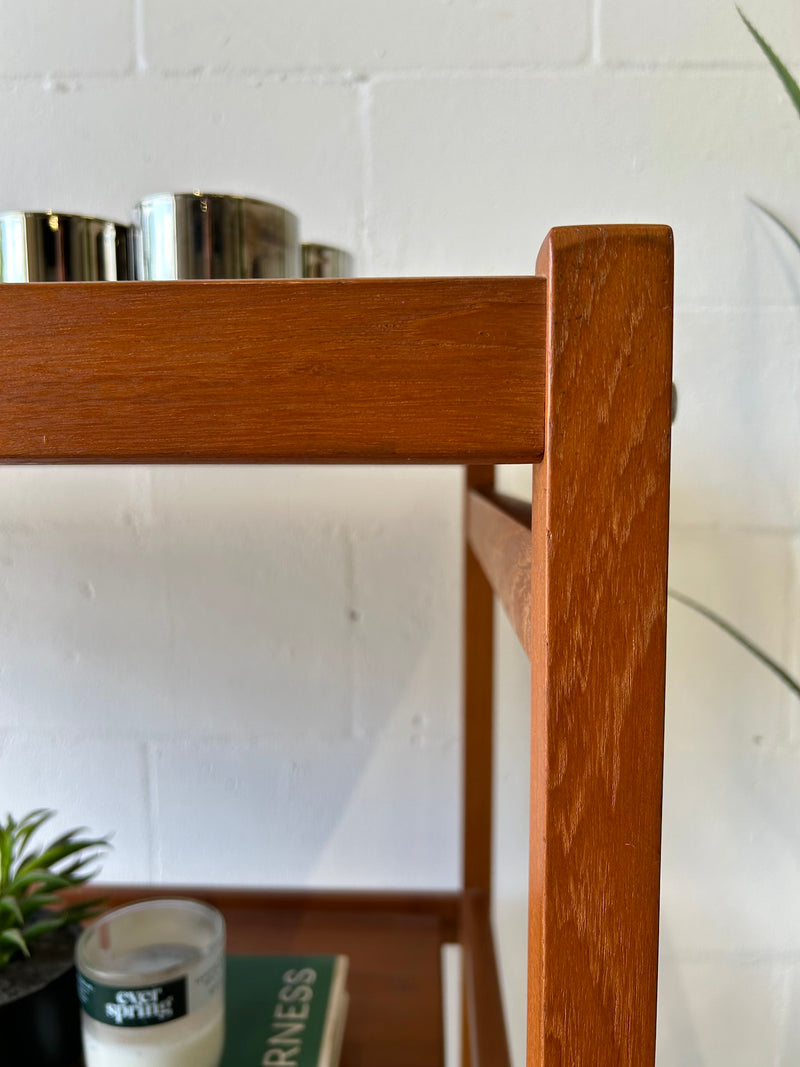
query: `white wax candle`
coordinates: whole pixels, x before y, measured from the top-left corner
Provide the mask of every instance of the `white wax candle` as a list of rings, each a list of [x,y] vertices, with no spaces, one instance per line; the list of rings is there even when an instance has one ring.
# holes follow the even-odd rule
[[[86,1067],[217,1067],[222,1057],[224,1041],[224,1014],[216,1004],[210,1004],[201,1010],[176,1021],[157,1026],[138,1028],[117,1028],[96,1022],[84,1016],[83,1025],[84,1054]]]
[[[77,946],[78,989],[81,1006],[85,1067],[218,1067],[224,1046],[224,920],[211,906],[188,900],[143,901],[109,913],[83,932]]]

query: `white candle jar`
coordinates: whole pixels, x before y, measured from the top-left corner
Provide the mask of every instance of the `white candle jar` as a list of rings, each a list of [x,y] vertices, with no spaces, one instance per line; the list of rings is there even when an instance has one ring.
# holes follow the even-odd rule
[[[150,900],[110,911],[81,933],[76,950],[79,996],[82,1007],[82,1029],[86,1067],[219,1067],[224,1043],[224,975],[225,923],[219,911],[195,900]]]

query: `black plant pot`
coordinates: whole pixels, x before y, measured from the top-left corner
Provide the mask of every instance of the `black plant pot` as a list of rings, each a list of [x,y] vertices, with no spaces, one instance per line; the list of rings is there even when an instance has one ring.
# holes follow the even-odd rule
[[[74,935],[69,931],[58,931],[40,939],[30,960],[17,959],[0,972],[0,1041],[3,1067],[81,1067],[82,1063],[79,1002],[77,998],[75,973],[73,965]]]

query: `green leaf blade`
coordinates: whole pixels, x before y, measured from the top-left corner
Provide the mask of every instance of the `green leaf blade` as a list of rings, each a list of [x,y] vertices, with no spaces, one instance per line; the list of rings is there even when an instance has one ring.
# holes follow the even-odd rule
[[[18,950],[22,952],[26,957],[30,957],[30,951],[26,942],[23,936],[19,930],[15,928],[3,930],[0,934],[0,942],[11,947],[12,951]]]
[[[54,917],[38,921],[27,926],[24,931],[24,936],[27,941],[31,941],[47,933],[49,933],[61,928],[67,924],[62,914]]]
[[[17,893],[34,885],[38,885],[47,890],[60,889],[66,888],[73,883],[48,870],[36,868],[15,879],[9,887],[9,891]]]
[[[778,226],[783,233],[789,238],[800,252],[800,238],[795,233],[782,219],[763,204],[749,197],[751,203],[770,219],[774,223]]]
[[[24,923],[24,916],[18,900],[14,896],[7,895],[0,897],[0,909],[11,914],[17,924],[21,927]]]
[[[103,839],[98,840],[75,838],[71,834],[64,836],[46,848],[43,852],[20,865],[17,875],[23,875],[34,869],[49,868],[67,858],[76,854],[87,850],[105,846],[107,842]]]
[[[84,884],[97,875],[96,863],[110,846],[108,837],[90,838],[85,827],[73,829],[56,837],[44,846],[34,844],[33,837],[55,813],[49,809],[41,808],[30,812],[17,822],[8,814],[4,823],[0,823],[0,970],[19,954],[29,955],[32,942],[48,932],[94,917],[103,902],[100,898],[75,904],[63,898],[60,891]]]
[[[800,700],[800,680],[795,679],[775,661],[772,657],[719,615],[699,602],[671,587],[667,593],[673,599],[704,617],[725,633],[780,679],[783,684]]]
[[[49,907],[61,904],[61,898],[56,893],[39,892],[35,892],[27,895],[20,900],[20,909],[23,915],[26,920],[37,911]]]
[[[737,10],[743,22],[777,74],[799,115],[800,115],[800,87],[781,59],[777,55],[768,43],[746,16],[741,8],[737,6]]]

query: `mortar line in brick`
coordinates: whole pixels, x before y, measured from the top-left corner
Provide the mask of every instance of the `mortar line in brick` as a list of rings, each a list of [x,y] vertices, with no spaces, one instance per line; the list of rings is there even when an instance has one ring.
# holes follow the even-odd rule
[[[789,1025],[789,1013],[791,992],[792,969],[790,964],[783,963],[781,970],[781,981],[779,1001],[777,1006],[776,1021],[778,1033],[782,1039]],[[781,1067],[783,1061],[783,1041],[779,1040],[772,1063],[774,1067]]]
[[[145,27],[144,0],[133,0],[134,6],[133,16],[134,18],[134,41],[136,72],[141,75],[147,71],[147,65],[145,39]]]
[[[242,84],[252,87],[257,87],[264,84],[310,84],[315,85],[352,87],[359,84],[365,76],[346,70],[328,69],[308,70],[300,68],[285,70],[262,70],[250,68],[234,69],[213,66],[207,67],[200,66],[183,70],[148,70],[148,75],[153,79],[165,82],[178,81],[218,81],[227,84]]]
[[[285,70],[233,69],[222,67],[195,67],[187,69],[147,69],[148,76],[155,81],[181,81],[216,80],[230,84],[247,84],[252,85],[289,83],[294,84],[335,85],[354,87],[368,81],[374,84],[389,81],[460,81],[472,79],[514,80],[575,74],[593,74],[593,68],[586,58],[573,63],[552,65],[438,69],[422,68],[394,68],[357,72],[348,69],[326,68],[312,69],[294,68]],[[18,80],[37,80],[40,76],[19,76]],[[121,75],[117,80],[124,80],[125,76]],[[88,81],[96,76],[87,76]]]
[[[145,794],[146,815],[145,825],[148,849],[149,881],[154,883],[163,880],[163,861],[160,837],[158,833],[159,819],[159,799],[155,761],[156,744],[145,740],[142,744],[144,752]]]
[[[581,77],[592,76],[595,72],[591,65],[585,59],[571,64],[557,65],[435,69],[409,68],[385,69],[371,72],[369,76],[372,83],[376,85],[394,82],[459,82],[472,80],[479,81],[533,81],[555,77]]]
[[[749,315],[755,312],[767,312],[772,313],[790,311],[796,314],[800,308],[800,301],[788,299],[784,301],[768,301],[752,300],[748,302],[740,301],[733,303],[722,301],[718,303],[686,302],[675,304],[675,314],[722,313],[728,314],[734,312]]]
[[[781,966],[789,967],[800,963],[800,949],[780,950],[770,946],[760,949],[743,949],[711,948],[696,950],[687,950],[671,949],[665,956],[670,962],[679,961],[690,965],[717,962],[733,962],[746,967]]]
[[[357,273],[363,273],[365,268],[372,262],[371,210],[374,185],[374,159],[372,141],[372,125],[371,121],[372,103],[372,86],[369,79],[364,79],[358,86],[358,122],[361,147],[361,169],[359,219],[359,231],[360,249],[364,263],[357,268]]]
[[[592,0],[590,33],[591,37],[590,42],[590,55],[591,61],[594,66],[598,66],[602,65],[601,45],[601,6],[602,0]]]
[[[347,689],[348,711],[348,726],[351,738],[356,738],[358,734],[356,718],[355,682],[356,670],[356,647],[355,626],[358,610],[355,604],[355,569],[353,537],[351,532],[345,524],[342,528],[342,538],[346,624],[346,636],[347,664],[345,682]]]
[[[766,81],[775,76],[756,65],[739,65],[720,63],[652,64],[596,63],[591,59],[568,65],[488,68],[456,68],[445,70],[398,69],[374,71],[369,76],[374,85],[395,82],[458,82],[466,80],[513,81],[517,80],[530,81],[558,78],[630,78],[634,77],[665,78],[672,76],[695,77],[733,75],[758,75]]]
[[[740,523],[730,523],[722,521],[693,523],[673,520],[670,527],[672,533],[694,535],[702,534],[715,535],[753,535],[767,537],[776,537],[793,540],[800,535],[800,526],[779,524],[771,525]]]
[[[615,59],[602,62],[603,69],[611,73],[617,72],[655,75],[668,73],[731,73],[744,75],[758,73],[774,77],[769,70],[757,62],[737,60],[702,60],[680,59],[672,60],[666,59],[643,62],[632,60]]]
[[[372,86],[396,83],[439,83],[471,81],[534,81],[558,78],[665,78],[672,75],[690,77],[757,74],[767,80],[772,77],[771,72],[754,66],[738,66],[722,64],[650,65],[628,65],[603,63],[600,67],[586,61],[567,66],[498,68],[437,70],[384,70],[358,76],[346,71],[232,71],[219,68],[184,71],[155,71],[149,68],[144,72],[152,83],[184,82],[196,84],[198,79],[254,88],[264,85],[298,85],[305,84],[353,88],[368,80]],[[124,84],[140,80],[143,72],[137,71],[129,73],[0,75],[0,92],[34,88],[50,92],[55,85],[76,92],[87,86]]]
[[[345,524],[342,529],[343,533],[345,560],[345,588],[348,634],[347,644],[348,654],[348,675],[347,680],[349,704],[349,740],[355,742],[363,741],[367,736],[368,731],[359,718],[357,696],[361,679],[360,671],[362,650],[360,642],[361,624],[363,610],[359,603],[357,572],[357,547],[354,531]]]

